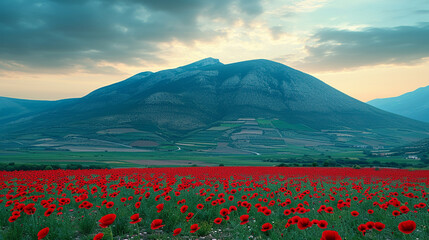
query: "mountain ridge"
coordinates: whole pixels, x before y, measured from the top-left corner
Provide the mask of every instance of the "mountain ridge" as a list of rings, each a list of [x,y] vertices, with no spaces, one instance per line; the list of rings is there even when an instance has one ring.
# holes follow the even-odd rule
[[[135,140],[147,142],[147,138],[162,142],[168,141],[174,143],[195,134],[218,134],[213,143],[224,141],[231,142],[231,145],[239,149],[244,140],[263,138],[265,142],[281,140],[285,144],[289,129],[298,134],[302,134],[302,129],[312,129],[326,144],[333,139],[344,139],[343,134],[337,131],[359,132],[359,138],[366,138],[365,134],[376,129],[401,129],[419,133],[414,136],[397,138],[393,133],[387,133],[387,140],[396,144],[405,139],[414,140],[429,130],[429,125],[380,110],[348,96],[310,75],[276,62],[263,59],[257,59],[223,65],[218,59],[208,58],[181,67],[153,72],[142,72],[122,81],[97,89],[83,97],[60,102],[53,107],[22,118],[17,118],[3,125],[0,132],[6,132],[6,139],[32,134],[40,139],[47,136],[59,139],[74,134],[88,138],[102,138],[121,142],[115,136],[98,134],[109,129],[133,129],[142,135]],[[362,142],[350,140],[350,146],[362,144]],[[331,129],[337,130],[335,137],[330,132],[322,132]],[[384,144],[373,139],[365,141],[376,144]],[[304,136],[309,142],[314,142],[311,136]],[[213,127],[221,131],[217,132],[207,131]],[[249,151],[251,147],[244,147]]]
[[[399,96],[388,98],[381,98],[372,100],[366,103],[371,105],[387,111],[407,117],[420,121],[429,122],[429,86],[421,87],[413,91],[403,94]]]

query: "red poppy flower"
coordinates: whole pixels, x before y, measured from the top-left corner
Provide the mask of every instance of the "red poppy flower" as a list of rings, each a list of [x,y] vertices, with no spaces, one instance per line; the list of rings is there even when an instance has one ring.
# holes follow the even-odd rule
[[[141,202],[136,202],[135,204],[135,208],[138,208],[136,209],[140,208],[141,204]]]
[[[330,213],[332,214],[333,212],[333,208],[331,207],[327,207],[325,210],[325,212]]]
[[[33,203],[29,203],[31,204],[26,205],[23,210],[24,210],[24,212],[28,215],[33,215],[35,213],[36,209],[35,207],[34,209],[34,205],[36,204]]]
[[[191,225],[190,229],[191,229],[190,233],[194,233],[201,228],[197,225],[199,224],[194,224],[192,225]]]
[[[268,216],[273,212],[269,209],[267,209],[263,211],[264,215]]]
[[[301,217],[297,216],[294,216],[291,218],[292,224],[297,224],[299,220]]]
[[[151,224],[151,229],[153,230],[158,229],[165,226],[166,225],[162,225],[162,219],[155,219]]]
[[[319,228],[323,229],[327,228],[328,223],[326,222],[328,221],[323,220],[319,220],[317,224]]]
[[[239,224],[243,225],[249,222],[249,215],[243,215],[241,216],[240,217],[241,223]]]
[[[104,234],[103,233],[99,233],[95,235],[93,239],[94,240],[101,240],[104,236]]]
[[[18,216],[12,215],[14,216],[9,217],[8,221],[11,222],[13,222],[17,220],[19,216]]]
[[[173,231],[173,236],[175,236],[181,233],[182,229],[180,228],[178,228]]]
[[[385,224],[384,224],[380,222],[375,222],[374,227],[376,230],[381,231],[385,228]]]
[[[197,204],[196,208],[201,210],[202,209],[204,208],[204,205],[202,204]]]
[[[195,214],[191,212],[190,211],[186,217],[186,219],[188,222],[191,218],[192,220],[192,218],[194,215]]]
[[[366,225],[365,224],[361,224],[358,226],[358,230],[361,232],[363,232],[367,230],[368,229]]]
[[[230,213],[234,211],[237,211],[237,207],[233,206],[230,206],[229,209]]]
[[[265,232],[272,229],[272,224],[270,223],[266,223],[262,225],[262,227],[261,231]]]
[[[104,216],[99,220],[99,226],[103,228],[106,228],[114,222],[116,218],[116,214],[108,214]]]
[[[230,214],[229,209],[224,208],[220,210],[220,215],[225,216],[229,214],[229,212]]]
[[[375,212],[371,209],[368,209],[367,213],[368,211],[368,214],[373,214]]]
[[[132,221],[129,223],[134,224],[141,222],[142,218],[139,217],[139,213],[135,213],[137,214],[133,214],[130,218]]]
[[[50,208],[46,210],[44,214],[45,217],[47,217],[51,215],[54,211],[54,210]]]
[[[300,230],[303,230],[307,228],[312,226],[312,223],[309,218],[302,218],[298,221],[297,225]]]
[[[374,224],[376,223],[370,221],[366,223],[367,228],[369,229],[373,229],[374,228]]]
[[[49,232],[49,227],[47,227],[42,229],[38,232],[37,237],[38,235],[38,240],[40,240],[46,237]]]
[[[398,229],[403,233],[408,234],[412,233],[416,228],[416,224],[415,222],[411,220],[401,222],[398,226]]]
[[[216,218],[214,221],[214,223],[219,224],[221,224],[222,220],[222,218]]]
[[[322,236],[320,240],[342,240],[342,239],[338,233],[338,232],[330,230],[325,230],[322,234]]]
[[[185,213],[187,211],[188,207],[187,205],[183,205],[180,209],[181,213]]]
[[[392,212],[393,217],[394,216],[399,216],[401,213],[399,211],[395,210]]]
[[[114,202],[110,201],[106,203],[106,208],[110,208],[114,206]]]
[[[405,214],[409,212],[409,208],[406,206],[404,205],[399,208],[401,212],[401,213]]]
[[[157,210],[158,213],[162,211],[164,207],[164,204],[159,204],[156,206]]]
[[[351,215],[355,217],[359,215],[359,212],[355,211],[353,211],[352,210]]]

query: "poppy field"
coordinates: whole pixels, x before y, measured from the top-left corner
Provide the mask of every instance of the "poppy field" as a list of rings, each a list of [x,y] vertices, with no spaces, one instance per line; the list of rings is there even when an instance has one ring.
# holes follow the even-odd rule
[[[414,171],[395,169],[306,168],[262,167],[191,167],[187,168],[101,169],[93,170],[56,170],[0,172],[0,239],[207,239],[420,239],[429,239],[429,210],[427,205],[429,194],[429,171],[422,170]]]

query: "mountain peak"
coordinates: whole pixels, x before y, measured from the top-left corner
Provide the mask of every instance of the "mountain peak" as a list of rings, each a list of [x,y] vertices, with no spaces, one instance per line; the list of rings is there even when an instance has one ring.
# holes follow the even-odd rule
[[[223,65],[219,60],[214,58],[210,57],[192,63],[181,67],[179,68],[186,69],[194,69],[211,65]]]

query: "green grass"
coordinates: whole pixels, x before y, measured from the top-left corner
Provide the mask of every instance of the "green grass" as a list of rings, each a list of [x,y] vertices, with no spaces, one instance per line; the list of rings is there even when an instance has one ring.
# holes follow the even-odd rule
[[[271,128],[273,127],[271,123],[272,120],[260,119],[258,119],[256,120],[259,126],[263,128]]]
[[[256,120],[259,126],[263,128],[276,128],[280,130],[289,130],[308,131],[315,131],[315,130],[309,127],[302,124],[294,124],[288,123],[284,121],[280,120],[260,119],[258,119]]]
[[[292,130],[309,131],[315,131],[315,130],[306,126],[302,124],[292,124],[279,120],[273,120],[272,123],[275,127],[281,130]]]

